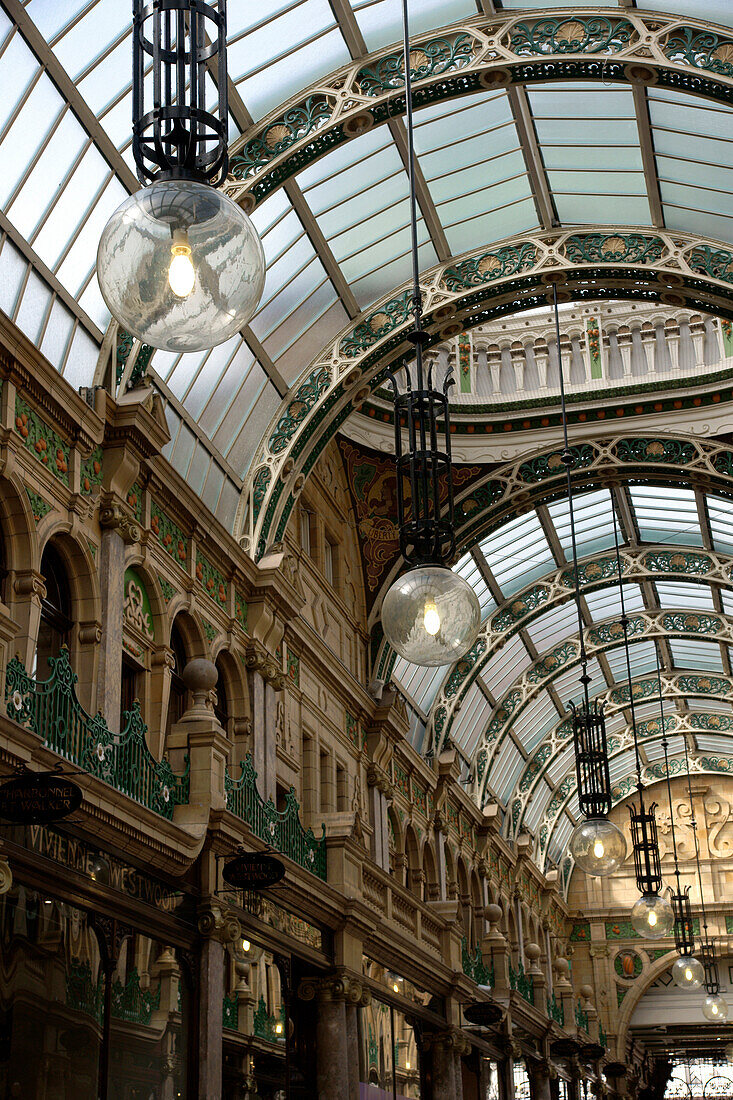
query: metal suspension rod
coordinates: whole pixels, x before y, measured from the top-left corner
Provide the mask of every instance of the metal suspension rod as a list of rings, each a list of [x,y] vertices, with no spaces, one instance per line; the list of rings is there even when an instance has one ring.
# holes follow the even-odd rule
[[[583,684],[586,713],[590,711],[589,691],[588,687],[590,679],[587,673],[587,655],[584,636],[584,625],[581,603],[577,547],[572,490],[571,468],[573,463],[572,454],[569,447],[566,400],[560,339],[559,314],[557,284],[553,282],[553,293],[554,315],[557,347],[564,447],[562,458],[566,471],[572,551],[574,584],[574,594],[578,623],[582,673],[579,681]]]
[[[403,32],[403,44],[405,79],[407,150],[411,245],[413,288],[413,305],[415,322],[416,354],[418,369],[418,389],[423,390],[423,371],[421,342],[419,337],[422,333],[422,298],[419,277],[418,226],[415,176],[414,129],[412,95],[412,80],[410,50],[408,0],[402,0]]]
[[[622,573],[618,534],[618,527],[612,493],[612,509],[615,549],[619,587],[621,614],[629,691],[629,697],[635,753],[636,768],[640,807],[642,814],[644,809],[640,753],[633,695],[632,679],[628,638],[628,621],[626,616],[623,590]]]

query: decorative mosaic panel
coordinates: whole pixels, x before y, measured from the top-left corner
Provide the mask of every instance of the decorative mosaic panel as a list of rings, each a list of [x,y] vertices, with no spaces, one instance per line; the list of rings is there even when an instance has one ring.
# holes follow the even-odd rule
[[[288,651],[287,658],[287,678],[295,687],[299,687],[300,681],[300,657]],[[348,725],[348,716],[347,714],[347,727]]]
[[[241,628],[248,633],[248,606],[244,598],[235,587],[234,612],[234,617]]]
[[[36,522],[39,522],[48,512],[52,510],[52,505],[48,504],[41,496],[26,486],[26,493],[29,499],[33,516]]]
[[[222,607],[227,608],[228,586],[221,572],[214,566],[207,559],[201,552],[197,552],[196,560],[195,575],[209,597]]]
[[[614,961],[614,968],[617,975],[626,980],[632,980],[636,978],[641,974],[643,967],[643,963],[639,954],[634,951],[622,951],[616,957]]]
[[[29,452],[57,478],[65,485],[69,486],[69,447],[54,430],[41,419],[20,396],[16,393],[15,408],[15,429]]]
[[[133,512],[138,522],[142,522],[142,487],[136,482],[130,489],[127,494],[126,500]]]
[[[158,574],[158,581],[160,585],[164,600],[168,604],[177,592],[173,584],[163,577]]]
[[[412,797],[413,803],[418,811],[427,817],[427,792],[413,780],[412,785]]]
[[[101,485],[103,476],[103,452],[100,445],[82,462],[80,480],[80,487],[82,495],[90,495],[94,487]]]
[[[573,924],[569,938],[571,942],[590,942],[590,922],[579,922],[574,924]]]
[[[359,737],[358,722],[356,718],[347,712],[346,715],[346,734],[351,743],[357,748],[359,748]],[[395,776],[398,767],[395,763]],[[397,782],[396,777],[394,782]]]
[[[617,921],[607,921],[605,925],[606,940],[623,939],[639,939],[638,935],[633,926],[630,920],[621,920]]]
[[[151,517],[150,526],[153,533],[162,547],[184,568],[186,567],[188,545],[188,541],[179,526],[165,514],[160,507],[153,501],[151,505]]]

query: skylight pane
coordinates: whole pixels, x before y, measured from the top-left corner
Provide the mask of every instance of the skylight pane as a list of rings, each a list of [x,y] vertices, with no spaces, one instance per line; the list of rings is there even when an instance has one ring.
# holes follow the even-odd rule
[[[524,644],[519,636],[514,636],[483,665],[480,675],[493,697],[498,700],[510,686],[532,662],[529,654]]]
[[[643,744],[644,752],[649,762],[653,763],[664,760],[664,747],[661,743],[661,739],[657,740],[644,739]],[[684,752],[684,743],[682,737],[670,737],[668,740],[668,753],[669,757],[682,756]]]
[[[543,740],[544,736],[560,722],[561,718],[550,695],[546,692],[542,692],[523,709],[512,724],[512,731],[528,755],[532,753],[537,745]]]
[[[661,608],[690,608],[713,611],[715,610],[711,589],[708,585],[688,583],[655,581]]]
[[[389,45],[401,43],[402,15],[399,0],[351,0],[351,5],[369,50],[374,51]],[[469,0],[420,0],[420,4],[414,4],[410,12],[410,32],[413,36],[441,27],[458,20],[476,14],[475,5]]]
[[[729,700],[705,696],[698,697],[688,696],[687,701],[696,711],[719,713],[729,715],[733,714],[733,704]]]
[[[539,653],[551,648],[569,635],[577,635],[578,629],[578,621],[575,603],[571,601],[554,608],[542,615],[531,623],[525,629]]]
[[[730,736],[716,736],[696,734],[696,741],[701,752],[706,753],[722,754],[728,756],[733,755],[733,738]]]
[[[457,747],[470,755],[482,736],[491,713],[491,707],[481,690],[473,683],[467,691],[460,710],[451,728],[450,735]]]
[[[649,672],[657,670],[657,653],[655,643],[647,640],[638,642],[632,642],[629,646],[629,650],[632,679]],[[606,650],[604,654],[616,683],[627,683],[628,679],[625,650],[622,644],[614,649]]]
[[[496,604],[491,595],[472,554],[469,552],[463,556],[452,569],[471,585],[479,601],[482,620],[486,618],[491,611],[495,610]]]
[[[577,702],[581,699],[583,692],[582,685],[578,682],[582,671],[580,665],[576,664],[552,681],[553,687],[563,704],[568,708],[571,700]],[[591,658],[588,662],[588,673],[591,678],[590,692],[591,696],[605,691],[607,687],[605,678],[596,658]]]
[[[703,542],[694,493],[692,490],[673,486],[631,486],[630,493],[642,541],[682,545],[702,546]]]
[[[556,566],[551,550],[536,513],[530,512],[516,518],[498,529],[481,542],[480,547],[491,571],[506,598]]]
[[[733,554],[733,502],[725,498],[708,494],[706,500],[714,548],[717,552],[729,554]]]
[[[552,790],[543,779],[537,786],[533,792],[532,799],[527,807],[524,818],[524,824],[527,829],[534,832],[538,827],[552,795]]]
[[[520,754],[512,740],[507,737],[502,746],[489,771],[488,782],[491,788],[502,802],[506,803],[513,791],[520,774],[526,763]]]
[[[620,616],[621,612],[621,600],[618,585],[607,587],[588,593],[584,593],[584,597],[594,623]],[[624,607],[627,614],[644,609],[645,605],[640,585],[624,583],[623,587]]]
[[[573,510],[577,549],[579,557],[595,554],[614,546],[614,529],[611,492],[606,489],[573,496]],[[572,560],[572,540],[569,503],[567,498],[548,505],[548,509],[567,560]]]
[[[669,643],[675,668],[711,671],[722,673],[724,672],[720,647],[717,643],[700,641],[688,639],[671,639]]]

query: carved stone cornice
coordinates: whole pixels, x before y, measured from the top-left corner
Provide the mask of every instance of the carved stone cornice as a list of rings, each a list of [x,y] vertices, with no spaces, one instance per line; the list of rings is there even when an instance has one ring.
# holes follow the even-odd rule
[[[242,936],[240,921],[233,911],[214,900],[210,899],[204,901],[199,908],[197,923],[199,934],[206,939],[214,939],[225,945],[234,942]]]
[[[316,999],[321,1002],[333,1002],[344,1001],[348,1004],[364,1007],[371,1002],[371,990],[359,980],[346,975],[329,975],[325,977],[304,978],[300,983],[298,990],[299,1000],[310,1001]]]
[[[105,494],[100,501],[99,516],[100,527],[107,530],[116,530],[126,544],[132,544],[140,542],[141,536],[141,529],[131,512],[124,507],[110,495]]]

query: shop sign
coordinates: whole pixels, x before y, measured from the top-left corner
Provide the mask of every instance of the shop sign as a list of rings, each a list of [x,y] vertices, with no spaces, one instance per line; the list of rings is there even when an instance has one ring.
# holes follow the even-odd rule
[[[271,856],[261,853],[246,853],[237,856],[225,863],[222,874],[227,885],[236,889],[255,890],[263,889],[276,884],[285,876],[285,866],[281,861]]]
[[[52,772],[26,773],[0,785],[0,817],[17,824],[27,824],[31,825],[46,824],[61,820],[77,810],[82,801],[82,791],[77,785],[66,778]]]

